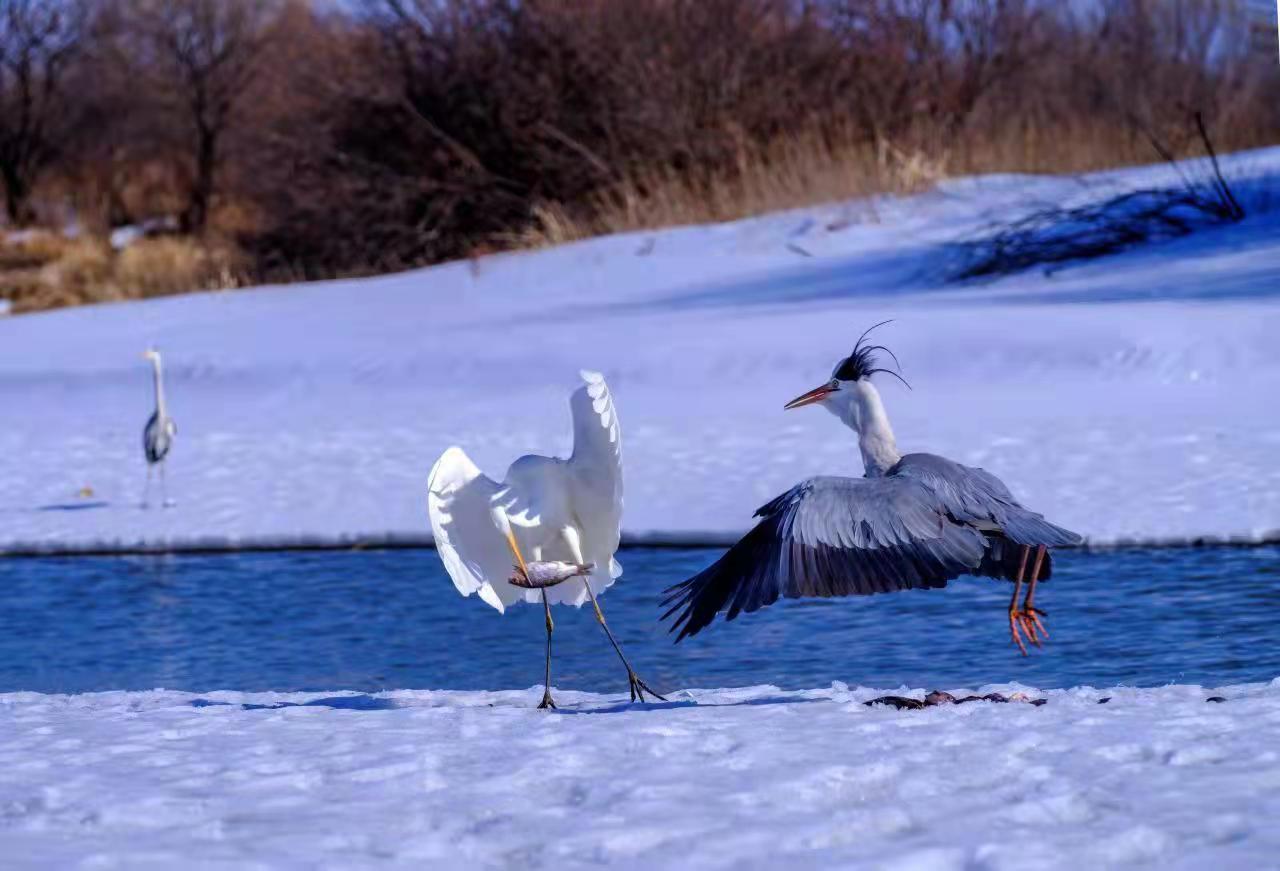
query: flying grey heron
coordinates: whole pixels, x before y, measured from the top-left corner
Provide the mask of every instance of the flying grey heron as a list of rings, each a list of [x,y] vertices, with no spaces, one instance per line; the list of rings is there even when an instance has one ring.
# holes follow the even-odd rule
[[[1022,506],[998,478],[986,471],[926,453],[901,455],[879,394],[869,378],[880,371],[902,379],[898,373],[877,367],[876,350],[893,354],[881,345],[862,345],[870,329],[860,337],[851,354],[838,362],[829,381],[784,405],[787,410],[820,403],[857,434],[865,478],[817,477],[806,480],[759,508],[760,522],[708,569],[666,591],[664,620],[679,612],[670,631],[680,630],[676,642],[701,631],[723,610],[727,621],[774,603],[780,597],[824,597],[862,595],[916,588],[938,588],[962,574],[1013,580],[1014,588],[1007,612],[1012,640],[1026,656],[1023,636],[1038,647],[1048,634],[1041,618],[1048,615],[1033,604],[1036,584],[1051,575],[1052,559],[1046,548],[1080,543],[1081,536],[1046,521],[1043,516]],[[1025,581],[1028,587],[1020,608],[1017,599]]]
[[[153,470],[158,466],[161,482],[163,507],[170,507],[173,503],[168,499],[165,471],[165,462],[177,432],[176,422],[168,415],[163,383],[162,359],[159,350],[152,348],[143,353],[143,357],[152,363],[155,401],[155,409],[144,427],[143,438],[144,455],[147,463],[147,477],[142,506],[148,507]]]
[[[502,614],[506,607],[521,601],[543,604],[546,632],[544,695],[538,708],[555,708],[551,692],[552,603],[579,606],[590,600],[597,619],[627,671],[631,700],[645,701],[644,693],[663,699],[635,674],[606,621],[596,597],[623,573],[614,556],[619,545],[623,494],[620,425],[609,388],[600,373],[581,372],[584,382],[570,398],[574,437],[572,455],[567,459],[527,455],[513,461],[502,484],[486,477],[459,446],[447,449],[429,473],[428,507],[436,548],[457,590],[466,597],[474,593]],[[526,564],[524,551],[533,557]]]

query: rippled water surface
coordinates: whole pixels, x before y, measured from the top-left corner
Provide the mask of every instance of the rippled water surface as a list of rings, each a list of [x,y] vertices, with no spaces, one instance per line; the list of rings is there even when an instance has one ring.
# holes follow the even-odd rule
[[[114,689],[255,690],[511,689],[541,682],[544,625],[540,608],[517,606],[503,617],[478,600],[458,596],[433,551],[367,552],[295,552],[137,557],[14,559],[0,561],[0,691],[78,692]],[[789,601],[711,628],[675,646],[658,620],[660,591],[712,562],[719,550],[626,550],[620,556],[627,574],[600,599],[610,623],[641,675],[658,689],[773,683],[784,688],[824,686],[834,680],[877,687],[971,686],[1013,679],[1041,687],[1199,683],[1207,686],[1275,678],[1280,671],[1280,547],[1069,552],[1058,555],[1057,571],[1037,600],[1050,613],[1048,646],[1023,659],[1010,644],[1005,611],[1010,586],[990,580],[962,578],[944,589],[840,600]],[[598,691],[626,691],[625,674],[590,611],[556,608],[555,685]]]

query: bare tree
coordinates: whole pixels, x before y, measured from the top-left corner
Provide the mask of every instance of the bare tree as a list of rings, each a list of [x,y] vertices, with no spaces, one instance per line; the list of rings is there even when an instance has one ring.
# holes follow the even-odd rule
[[[4,185],[6,213],[11,223],[22,224],[32,219],[29,197],[36,182],[57,158],[74,123],[71,106],[74,100],[67,87],[71,67],[80,50],[86,17],[86,7],[74,0],[0,0],[0,179]]]
[[[223,160],[226,141],[235,128],[265,50],[272,38],[272,26],[282,5],[271,0],[141,0],[124,23],[128,53],[131,65],[148,83],[160,113],[177,121],[190,172],[190,188],[181,220],[184,231],[197,234],[205,231]]]

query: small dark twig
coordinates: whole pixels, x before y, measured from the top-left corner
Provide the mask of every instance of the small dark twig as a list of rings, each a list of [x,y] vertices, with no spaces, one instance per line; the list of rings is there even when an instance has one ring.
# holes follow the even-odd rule
[[[1216,153],[1206,129],[1201,112],[1197,111],[1194,116],[1200,137],[1210,158],[1216,181],[1217,188],[1221,197],[1230,206],[1233,219],[1238,221],[1245,217],[1245,212],[1234,195],[1222,174]]]

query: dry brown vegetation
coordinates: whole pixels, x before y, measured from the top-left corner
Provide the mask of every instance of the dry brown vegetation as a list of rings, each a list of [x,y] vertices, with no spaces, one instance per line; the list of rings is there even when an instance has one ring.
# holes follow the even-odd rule
[[[620,230],[716,220],[872,193],[920,190],[949,175],[993,171],[1074,172],[1153,159],[1152,138],[1179,155],[1197,151],[1192,113],[1203,111],[1221,151],[1280,142],[1280,71],[1233,0],[1126,0],[1094,5],[1035,0],[372,0],[338,5],[297,0],[0,0],[0,174],[9,226],[81,227],[79,239],[31,235],[0,250],[0,294],[21,310],[277,280],[374,273],[509,247],[547,244]],[[115,252],[104,240],[114,226],[162,224],[166,233]]]

